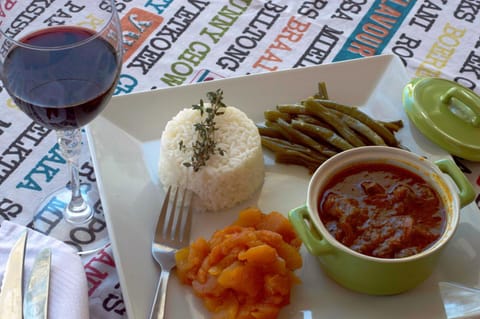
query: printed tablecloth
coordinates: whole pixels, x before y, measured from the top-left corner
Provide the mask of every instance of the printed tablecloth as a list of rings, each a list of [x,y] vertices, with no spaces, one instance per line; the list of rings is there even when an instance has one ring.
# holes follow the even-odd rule
[[[301,0],[297,1],[277,0],[264,1],[256,0],[205,1],[195,0],[116,0],[116,7],[121,17],[125,50],[123,70],[114,94],[118,95],[235,76],[315,65],[388,53],[392,53],[400,57],[411,77],[432,76],[453,80],[479,93],[480,67],[480,2],[472,0],[449,1],[445,0],[420,1],[398,0]],[[18,110],[2,87],[0,91],[0,218],[27,225],[31,222],[31,213],[42,198],[65,183],[67,179],[66,162],[60,154],[54,133],[34,123]],[[96,254],[84,256],[84,267],[88,278],[91,318],[125,318],[126,314],[111,247],[107,247]],[[82,7],[83,0],[33,0],[26,13],[27,18],[39,13],[53,1],[65,1],[65,14],[73,14]],[[81,181],[96,189],[96,179],[88,148],[85,142],[80,165]],[[480,164],[458,159],[458,163],[474,185],[476,192],[480,194]],[[107,226],[100,222],[86,232],[92,237]],[[15,0],[3,1],[3,11],[14,5]],[[47,226],[54,227],[54,217],[45,215]],[[98,217],[102,214],[101,202],[99,198],[95,207]],[[108,1],[98,1],[101,8],[108,10]]]

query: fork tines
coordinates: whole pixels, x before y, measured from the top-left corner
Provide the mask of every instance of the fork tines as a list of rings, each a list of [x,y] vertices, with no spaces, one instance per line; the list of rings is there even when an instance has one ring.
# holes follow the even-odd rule
[[[173,241],[179,241],[188,243],[191,229],[192,214],[193,204],[192,206],[193,193],[187,189],[169,186],[167,193],[165,197],[159,218],[159,221],[162,220],[167,222],[157,225],[156,237],[163,233],[163,239],[167,238]],[[175,192],[172,194],[172,188],[175,188]],[[156,241],[160,241],[162,238],[156,238]],[[159,231],[158,227],[164,227]],[[169,197],[173,195],[173,199]],[[168,209],[170,205],[170,210]]]

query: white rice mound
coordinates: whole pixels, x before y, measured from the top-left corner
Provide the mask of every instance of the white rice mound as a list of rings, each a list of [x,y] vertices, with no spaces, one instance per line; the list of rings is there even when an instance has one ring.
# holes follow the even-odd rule
[[[194,192],[201,201],[205,209],[209,211],[217,211],[230,208],[241,202],[250,198],[260,187],[263,183],[265,175],[261,139],[255,123],[236,107],[229,106],[222,110],[224,114],[215,117],[216,126],[215,139],[218,147],[226,152],[223,156],[217,152],[207,161],[207,165],[202,167],[195,173],[192,168],[185,167],[182,163],[190,161],[192,141],[196,139],[194,124],[201,122],[200,111],[191,109],[184,109],[168,122],[162,134],[158,172],[160,181],[165,188],[169,185],[177,185],[186,187]],[[183,141],[188,148],[186,152],[179,149],[179,141]]]

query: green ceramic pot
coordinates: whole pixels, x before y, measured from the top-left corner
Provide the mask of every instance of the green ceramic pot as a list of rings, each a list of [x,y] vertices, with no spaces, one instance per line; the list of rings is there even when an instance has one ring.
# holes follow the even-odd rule
[[[472,186],[464,175],[451,159],[438,160],[434,163],[413,153],[396,148],[377,146],[366,146],[342,152],[323,163],[317,170],[312,177],[309,184],[306,205],[296,208],[289,212],[289,218],[308,251],[319,259],[321,267],[327,274],[342,286],[358,292],[375,295],[388,295],[401,293],[413,288],[425,280],[431,274],[446,243],[451,239],[458,225],[460,209],[474,200],[475,193]],[[340,243],[330,234],[321,221],[317,209],[319,196],[326,184],[334,174],[352,165],[367,162],[392,164],[411,171],[423,177],[431,186],[437,190],[446,208],[447,214],[447,222],[444,233],[434,245],[420,253],[412,256],[394,259],[378,258],[365,255],[357,252]]]

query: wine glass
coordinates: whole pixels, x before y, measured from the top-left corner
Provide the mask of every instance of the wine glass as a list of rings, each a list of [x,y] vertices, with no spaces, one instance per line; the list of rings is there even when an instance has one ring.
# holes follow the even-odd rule
[[[104,222],[95,217],[95,210],[90,201],[88,187],[80,183],[78,162],[82,144],[82,127],[94,119],[106,105],[113,94],[121,69],[123,53],[121,27],[114,0],[62,1],[57,0],[42,2],[27,0],[0,0],[0,74],[5,89],[19,108],[37,123],[55,131],[62,156],[67,161],[71,177],[67,185],[44,200],[29,226],[42,232],[75,246],[80,253],[91,252],[103,247],[108,241],[108,236]],[[103,227],[104,231],[91,233],[94,227]],[[60,206],[64,207],[62,214],[58,213]],[[45,216],[47,210],[52,216]],[[54,220],[46,223],[46,218]]]

